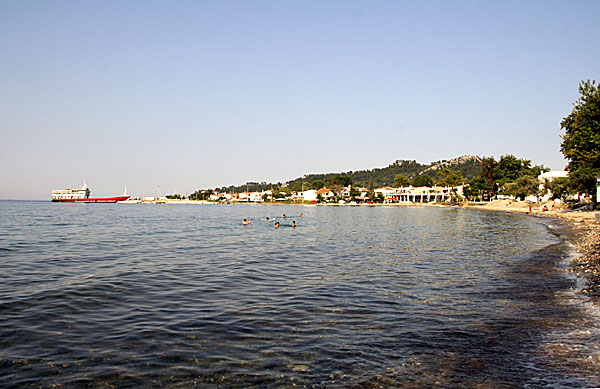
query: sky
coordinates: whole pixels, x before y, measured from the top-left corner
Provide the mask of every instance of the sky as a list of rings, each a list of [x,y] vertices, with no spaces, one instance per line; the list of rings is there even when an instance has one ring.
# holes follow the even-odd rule
[[[599,1],[376,1],[85,1],[5,1],[0,2],[0,199],[50,199],[51,190],[81,186],[85,180],[95,196],[120,195],[126,185],[129,195],[190,194],[196,190],[254,182],[283,182],[307,174],[369,169],[406,159],[426,163],[465,155],[492,156],[511,154],[559,171],[567,164],[560,151],[561,120],[570,113],[579,96],[579,81],[600,78],[600,41],[598,33]]]

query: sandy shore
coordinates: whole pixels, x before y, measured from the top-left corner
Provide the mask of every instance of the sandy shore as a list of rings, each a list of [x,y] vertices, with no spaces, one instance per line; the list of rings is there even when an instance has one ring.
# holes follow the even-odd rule
[[[600,225],[595,222],[595,211],[574,211],[560,207],[557,205],[552,206],[554,202],[549,202],[538,205],[533,205],[530,212],[529,205],[525,202],[515,202],[511,200],[497,200],[484,205],[466,205],[471,208],[482,209],[497,211],[525,213],[539,216],[560,218],[569,221],[574,228],[575,236],[573,243],[577,246],[581,256],[573,260],[573,265],[571,271],[587,280],[587,284],[581,292],[590,296],[595,304],[600,305]],[[544,204],[549,211],[543,211]]]

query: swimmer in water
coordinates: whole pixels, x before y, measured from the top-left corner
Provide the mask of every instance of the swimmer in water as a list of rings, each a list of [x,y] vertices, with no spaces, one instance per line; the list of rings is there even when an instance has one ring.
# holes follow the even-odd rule
[[[301,213],[300,216],[302,219],[304,217],[303,213]]]
[[[263,221],[271,221],[272,219],[271,220],[268,216],[264,219],[260,219]]]
[[[284,215],[283,213],[282,218],[286,218],[287,217],[285,213]]]
[[[279,222],[276,222],[274,226],[275,229],[278,229],[280,224]]]
[[[296,225],[295,221],[292,221],[292,226],[291,224],[292,228],[294,228],[296,227]]]
[[[246,219],[243,219],[242,224],[244,225],[248,225],[252,223],[248,220]]]

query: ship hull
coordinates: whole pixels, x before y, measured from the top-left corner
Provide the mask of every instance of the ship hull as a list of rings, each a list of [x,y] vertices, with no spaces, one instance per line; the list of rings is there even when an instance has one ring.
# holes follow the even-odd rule
[[[118,197],[98,198],[90,198],[68,199],[52,199],[52,202],[69,203],[116,203],[120,201],[124,201],[130,198],[130,196],[116,196]]]

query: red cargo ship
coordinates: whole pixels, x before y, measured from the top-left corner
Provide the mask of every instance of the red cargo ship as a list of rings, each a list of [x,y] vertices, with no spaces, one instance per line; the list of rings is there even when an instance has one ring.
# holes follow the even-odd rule
[[[90,197],[91,192],[84,180],[84,186],[80,188],[68,188],[64,190],[52,190],[52,202],[82,203],[115,203],[121,201],[125,201],[131,197],[125,193],[121,196],[101,198],[94,198]]]

